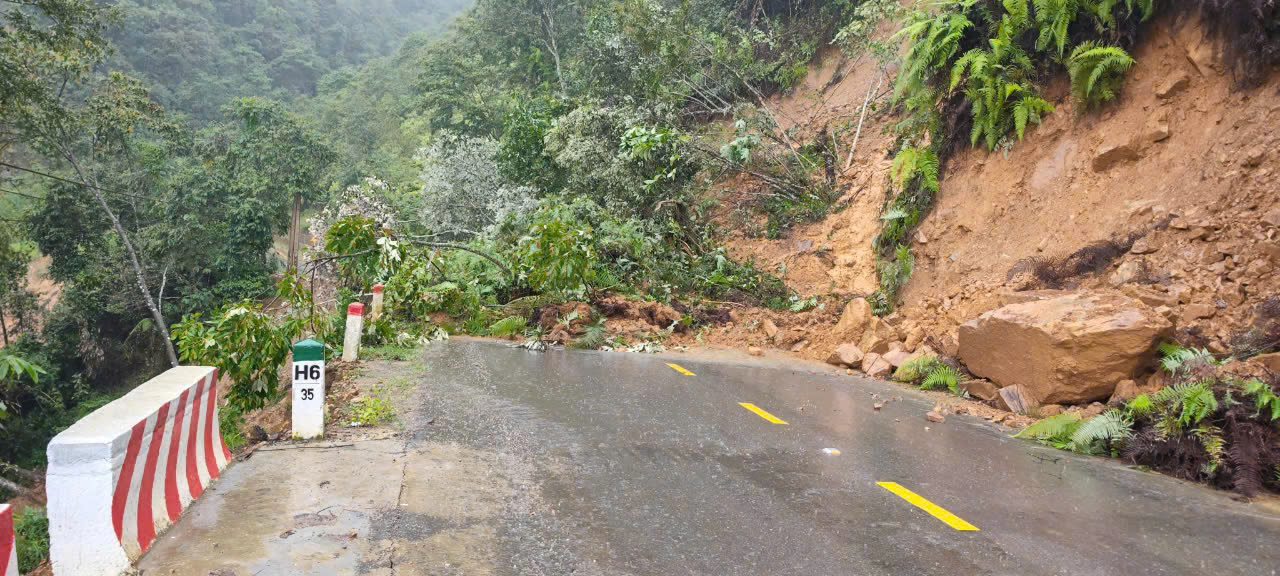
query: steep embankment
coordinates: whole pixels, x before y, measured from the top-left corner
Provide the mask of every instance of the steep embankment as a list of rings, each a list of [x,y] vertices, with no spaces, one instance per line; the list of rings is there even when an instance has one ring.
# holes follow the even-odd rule
[[[1214,45],[1196,22],[1165,19],[1152,23],[1117,100],[1092,111],[1074,109],[1065,77],[1045,91],[1058,110],[1006,154],[966,149],[949,159],[935,208],[924,218],[913,240],[915,268],[898,311],[887,318],[910,352],[920,343],[954,356],[958,326],[1004,304],[1026,299],[1019,291],[1038,287],[1080,291],[1117,290],[1145,303],[1175,323],[1179,340],[1225,355],[1251,321],[1255,307],[1280,291],[1276,267],[1280,262],[1280,190],[1276,186],[1280,157],[1273,149],[1279,136],[1270,128],[1280,122],[1280,77],[1274,74],[1257,89],[1237,90]],[[871,240],[880,227],[893,139],[885,130],[895,120],[883,98],[864,124],[851,168],[837,177],[844,208],[817,222],[796,227],[779,239],[752,238],[740,230],[732,242],[735,253],[785,271],[784,280],[801,294],[867,295],[877,287]],[[803,88],[775,103],[782,122],[795,124],[801,132],[855,124],[867,92],[877,84],[877,73],[871,62],[863,62],[832,84],[833,64],[829,62],[811,73]],[[841,311],[775,318],[783,332],[794,331],[789,341],[812,340],[802,354],[824,360],[844,338],[832,328]],[[1089,246],[1090,263],[1060,279],[1049,272],[1067,256]],[[841,165],[854,136],[851,128],[841,135]],[[760,335],[746,339],[753,344],[791,345]]]

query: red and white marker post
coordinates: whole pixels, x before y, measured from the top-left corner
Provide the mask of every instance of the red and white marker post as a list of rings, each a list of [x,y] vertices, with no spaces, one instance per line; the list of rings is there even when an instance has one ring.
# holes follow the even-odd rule
[[[364,307],[363,303],[355,302],[348,305],[348,314],[344,339],[343,360],[349,362],[354,361],[358,359],[361,337],[363,326],[363,317]]]
[[[384,293],[384,285],[379,283],[373,286],[371,321],[377,321],[381,316],[383,311]]]

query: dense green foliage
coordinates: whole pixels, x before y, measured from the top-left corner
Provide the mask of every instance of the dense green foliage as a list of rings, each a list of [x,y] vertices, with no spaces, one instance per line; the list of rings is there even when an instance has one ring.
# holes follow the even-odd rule
[[[1161,347],[1162,367],[1173,382],[1151,394],[1142,394],[1126,402],[1123,408],[1113,408],[1087,419],[1074,412],[1065,412],[1036,422],[1016,435],[1078,453],[1122,456],[1135,463],[1193,480],[1206,481],[1251,496],[1263,487],[1280,490],[1280,479],[1272,473],[1280,464],[1280,451],[1275,443],[1280,434],[1280,395],[1276,395],[1279,382],[1255,378],[1240,378],[1224,370],[1211,354],[1167,343]]]
[[[122,15],[121,23],[107,34],[118,50],[111,64],[119,70],[139,78],[154,87],[153,97],[167,108],[188,114],[199,125],[220,120],[223,106],[235,98],[256,97],[292,102],[300,97],[314,96],[328,74],[354,75],[354,67],[395,52],[404,38],[413,33],[432,33],[444,29],[451,17],[470,2],[464,0],[233,0],[125,0],[115,3]]]

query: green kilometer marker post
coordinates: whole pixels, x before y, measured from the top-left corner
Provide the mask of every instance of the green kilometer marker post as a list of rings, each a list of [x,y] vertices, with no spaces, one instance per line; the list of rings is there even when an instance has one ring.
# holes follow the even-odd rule
[[[296,342],[293,348],[292,383],[292,415],[293,437],[300,439],[316,439],[324,437],[325,387],[324,345],[311,338]]]

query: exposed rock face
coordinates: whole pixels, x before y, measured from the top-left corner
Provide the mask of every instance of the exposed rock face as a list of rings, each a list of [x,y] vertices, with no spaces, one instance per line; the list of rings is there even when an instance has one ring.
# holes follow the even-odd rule
[[[994,402],[999,396],[999,391],[997,387],[989,381],[981,379],[969,379],[959,383],[960,387],[968,392],[973,397],[986,402]]]
[[[1093,169],[1097,172],[1103,172],[1119,164],[1139,159],[1142,155],[1140,146],[1130,141],[1127,135],[1121,134],[1109,135],[1099,146],[1092,162]]]
[[[1115,293],[1079,293],[1010,305],[990,311],[959,328],[959,357],[973,373],[1003,386],[1020,385],[1030,401],[1039,404],[1073,404],[1108,400],[1119,382],[1134,378],[1142,367],[1153,361],[1156,345],[1173,335],[1173,324],[1149,307],[1136,300]]]

